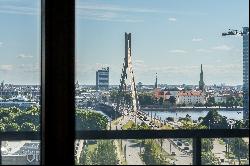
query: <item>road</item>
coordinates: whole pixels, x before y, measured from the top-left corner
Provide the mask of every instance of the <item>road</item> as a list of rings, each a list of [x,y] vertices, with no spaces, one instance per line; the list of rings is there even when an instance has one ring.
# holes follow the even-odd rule
[[[132,142],[132,140],[124,140],[123,143],[126,147],[126,157],[127,165],[145,165],[144,163],[141,159],[139,155],[140,153],[140,148],[137,144],[136,142]]]
[[[182,165],[188,165],[192,164],[192,155],[188,155],[180,150],[176,144],[171,140],[173,139],[164,139],[163,142],[163,149],[170,154],[173,152],[177,153],[176,154],[175,159],[176,157],[175,164]],[[139,165],[143,163],[139,156],[140,151],[139,147],[134,146],[135,144],[130,141],[126,140],[123,140],[123,145],[127,144],[127,156],[126,154],[127,159],[127,163],[133,165]],[[122,130],[122,126],[128,122],[130,119],[138,124],[139,124],[143,122],[141,119],[138,118],[137,117],[135,121],[135,115],[127,112],[125,112],[125,116],[121,117],[117,122],[117,125],[112,125],[111,129],[114,130]],[[143,121],[149,126],[150,121]],[[170,143],[171,145],[171,152],[169,151],[170,149]],[[151,119],[151,117],[147,116],[148,119]],[[159,131],[159,128],[155,128],[158,129]]]
[[[176,155],[175,156],[176,161],[175,162],[176,165],[192,165],[192,156],[190,155],[185,154],[184,152],[181,152],[173,142],[171,139],[164,139],[163,142],[162,146],[164,150],[170,154],[172,154],[173,151]],[[171,145],[171,150],[170,148]]]
[[[225,151],[226,151],[225,145],[220,144],[218,139],[215,139],[213,142],[213,146],[214,148],[212,149],[212,153],[218,158],[221,160],[222,159],[224,159],[224,162],[221,162],[221,165],[229,165],[228,159],[226,159],[226,158],[225,154],[226,155]]]
[[[135,147],[136,143],[134,143],[130,140],[122,140],[123,150],[125,145],[126,147],[126,161],[128,165],[145,165],[141,159],[139,155],[140,151],[140,148],[136,146]],[[122,130],[122,126],[127,123],[130,119],[128,116],[124,116],[124,118],[120,118],[117,125],[111,125],[111,129],[114,130]]]

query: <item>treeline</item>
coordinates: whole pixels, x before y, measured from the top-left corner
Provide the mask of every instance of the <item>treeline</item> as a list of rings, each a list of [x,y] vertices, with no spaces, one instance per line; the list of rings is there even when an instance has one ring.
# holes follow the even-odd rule
[[[210,107],[214,106],[225,107],[236,107],[238,106],[243,107],[243,97],[236,97],[230,96],[226,98],[226,102],[215,102],[215,98],[214,97],[210,97],[208,98],[206,103],[204,105],[200,105],[203,106]]]
[[[105,130],[107,127],[108,122],[108,118],[101,114],[92,110],[78,109],[76,111],[76,121],[75,119],[76,125],[76,130]]]
[[[142,142],[144,147],[144,150],[141,156],[146,165],[169,165],[170,163],[166,161],[166,157],[161,151],[158,143],[156,143],[156,140],[148,139],[150,140],[145,140]]]
[[[9,131],[39,131],[40,129],[40,109],[36,107],[31,107],[25,110],[21,110],[21,109],[14,107],[10,107],[12,108],[0,108],[0,132]],[[106,117],[101,114],[94,111],[88,110],[76,110],[76,130],[102,130],[106,129],[108,122],[108,121],[107,117]]]
[[[118,165],[119,163],[118,157],[116,152],[117,150],[113,140],[101,140],[97,142],[97,146],[96,144],[92,144],[86,143],[86,145],[85,145],[80,158],[79,164],[84,165]]]
[[[25,110],[19,110],[21,109],[14,107],[10,107],[12,108],[0,108],[0,130],[1,132],[8,131],[39,131],[40,129],[40,110],[36,107],[32,107]]]

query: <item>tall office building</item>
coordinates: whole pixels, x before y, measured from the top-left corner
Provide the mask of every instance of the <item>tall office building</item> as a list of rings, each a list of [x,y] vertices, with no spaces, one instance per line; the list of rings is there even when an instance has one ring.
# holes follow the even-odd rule
[[[249,119],[249,27],[243,27],[243,118],[244,120]]]
[[[109,86],[109,67],[105,68],[103,68],[97,71],[96,72],[96,90],[108,90]]]

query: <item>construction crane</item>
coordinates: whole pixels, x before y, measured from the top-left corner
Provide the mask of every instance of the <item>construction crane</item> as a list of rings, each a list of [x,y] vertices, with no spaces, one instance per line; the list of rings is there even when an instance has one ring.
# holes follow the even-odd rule
[[[243,36],[243,34],[248,34],[249,32],[249,30],[248,30],[244,32],[237,30],[229,29],[229,31],[221,34],[223,35],[221,36],[234,35],[239,35]]]

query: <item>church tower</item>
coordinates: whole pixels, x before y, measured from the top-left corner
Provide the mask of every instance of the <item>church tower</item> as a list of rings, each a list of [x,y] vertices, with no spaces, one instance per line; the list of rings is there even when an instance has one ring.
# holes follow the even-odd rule
[[[158,86],[156,85],[158,85],[157,80],[157,74],[156,72],[156,77],[155,84],[155,88],[156,90]]]
[[[201,63],[201,68],[200,77],[199,86],[199,90],[205,91],[204,90],[204,84],[205,86],[203,79],[203,72],[202,65]]]

